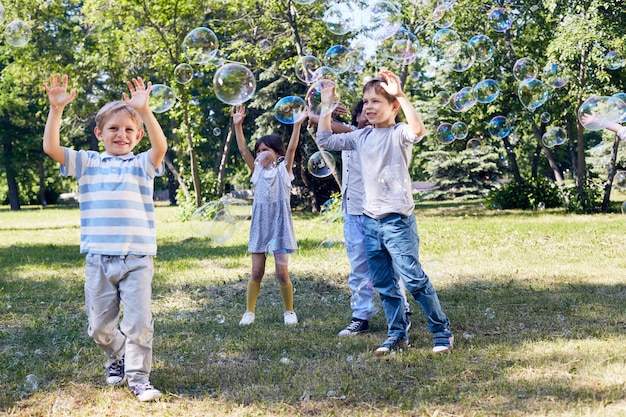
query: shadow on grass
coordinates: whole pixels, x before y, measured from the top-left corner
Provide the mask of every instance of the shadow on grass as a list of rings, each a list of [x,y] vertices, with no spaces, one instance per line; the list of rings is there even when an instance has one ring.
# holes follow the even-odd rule
[[[377,359],[372,352],[387,332],[382,311],[373,318],[371,332],[354,338],[337,338],[337,333],[350,319],[349,296],[346,284],[327,279],[328,269],[311,274],[293,273],[295,307],[301,321],[292,329],[282,324],[282,302],[276,281],[271,273],[265,277],[257,306],[257,321],[250,327],[239,327],[238,322],[245,309],[246,279],[215,282],[206,270],[206,280],[170,283],[166,276],[155,277],[153,302],[155,329],[153,383],[171,397],[198,399],[209,397],[233,404],[277,405],[286,403],[309,409],[331,405],[339,410],[391,406],[413,411],[425,403],[452,413],[473,408],[487,415],[503,413],[513,415],[549,407],[566,409],[574,404],[606,403],[623,397],[620,383],[587,384],[573,380],[610,369],[614,359],[606,360],[606,351],[592,344],[612,344],[623,335],[625,319],[623,307],[626,285],[566,284],[547,289],[534,283],[515,281],[493,282],[470,276],[437,290],[445,312],[450,316],[456,337],[456,349],[451,355],[433,356],[425,322],[415,303],[411,336],[413,347],[397,355]],[[84,384],[103,387],[103,355],[87,335],[82,293],[82,257],[73,246],[32,245],[10,247],[0,262],[0,410],[19,406],[35,392],[55,392],[70,384]],[[171,263],[182,257],[196,259],[247,254],[244,245],[208,248],[203,242],[190,241],[182,252],[173,242],[161,245],[159,262]],[[41,268],[41,274],[22,275],[25,259]],[[317,247],[315,240],[303,240],[303,249]]]

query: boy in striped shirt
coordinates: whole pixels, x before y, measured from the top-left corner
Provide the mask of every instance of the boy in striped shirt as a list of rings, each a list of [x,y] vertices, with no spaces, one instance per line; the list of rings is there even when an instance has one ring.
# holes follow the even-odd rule
[[[128,385],[140,401],[152,401],[161,397],[161,393],[151,385],[149,379],[152,363],[153,321],[151,311],[151,285],[154,269],[153,258],[156,253],[156,240],[153,195],[154,178],[164,174],[163,159],[168,148],[163,131],[149,107],[150,83],[146,85],[140,77],[126,83],[131,94],[123,93],[123,100],[106,103],[96,115],[95,136],[103,143],[105,152],[101,154],[94,151],[77,151],[60,145],[60,128],[63,110],[76,96],[76,89],[68,90],[68,76],[51,75],[49,84],[43,84],[51,104],[44,133],[43,151],[59,163],[62,175],[76,177],[78,182],[81,224],[80,252],[86,254],[85,298],[89,324],[88,333],[107,355],[107,383],[114,386],[128,380]],[[132,151],[144,135],[144,124],[151,144],[151,150],[134,155]],[[124,313],[118,329],[120,305],[124,305]]]

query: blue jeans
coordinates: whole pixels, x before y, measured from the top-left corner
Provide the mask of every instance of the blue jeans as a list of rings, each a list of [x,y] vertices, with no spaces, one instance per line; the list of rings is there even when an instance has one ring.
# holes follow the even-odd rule
[[[344,237],[347,254],[350,264],[350,273],[348,279],[348,285],[351,291],[350,305],[353,312],[352,317],[357,319],[366,320],[370,320],[375,312],[374,303],[374,291],[367,262],[363,221],[364,215],[353,215],[344,213]],[[406,292],[403,285],[400,285],[400,293],[403,298],[403,307],[405,311],[409,311],[409,305],[406,298]]]
[[[363,221],[368,265],[371,275],[374,289],[380,293],[382,303],[387,319],[389,337],[406,338],[407,322],[400,293],[399,278],[403,281],[406,288],[420,305],[427,321],[429,332],[434,333],[449,329],[449,321],[442,309],[434,287],[423,270],[419,261],[419,239],[414,215],[406,216],[391,214],[381,219],[374,219],[364,216]]]

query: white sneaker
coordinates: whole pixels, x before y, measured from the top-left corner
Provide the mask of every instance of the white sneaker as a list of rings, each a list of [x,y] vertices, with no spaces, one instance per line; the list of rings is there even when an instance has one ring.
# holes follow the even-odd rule
[[[293,326],[297,324],[298,322],[297,316],[295,312],[293,311],[285,311],[284,314],[284,321],[285,325],[289,326]]]
[[[240,326],[246,326],[251,324],[254,323],[255,319],[255,313],[251,312],[245,312],[240,322],[239,323]]]
[[[130,387],[140,401],[145,402],[158,400],[162,395],[160,391],[156,389],[149,383],[133,385]]]

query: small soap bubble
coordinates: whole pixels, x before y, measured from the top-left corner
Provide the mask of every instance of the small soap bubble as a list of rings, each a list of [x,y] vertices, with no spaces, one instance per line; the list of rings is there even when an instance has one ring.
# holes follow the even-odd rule
[[[175,105],[177,100],[176,95],[173,89],[167,85],[161,84],[153,84],[152,87],[149,99],[149,106],[151,110],[155,113],[162,113],[169,110]]]
[[[338,259],[342,257],[346,252],[345,243],[342,238],[336,237],[328,237],[321,242],[318,247],[319,251],[323,258],[329,261],[333,261]]]
[[[491,119],[488,130],[491,136],[497,138],[503,138],[509,135],[511,131],[511,126],[507,118],[503,116],[496,116]]]
[[[565,86],[569,81],[569,74],[566,67],[562,64],[558,63],[548,63],[544,69],[542,78],[546,84],[554,88],[561,88]]]
[[[347,47],[343,45],[335,45],[328,48],[323,58],[323,62],[327,67],[331,68],[333,72],[339,74],[349,70],[353,63],[352,61],[353,57],[351,53],[352,51]]]
[[[190,64],[186,63],[181,63],[175,67],[174,71],[174,75],[177,82],[181,84],[186,84],[190,82],[193,78],[194,72],[193,68]]]
[[[551,120],[551,114],[548,112],[543,112],[542,114],[541,112],[540,118],[541,122],[545,124],[549,123]]]
[[[475,105],[476,101],[473,91],[473,87],[464,87],[450,97],[449,106],[453,111],[458,112],[462,112],[466,111],[470,109]]]
[[[480,153],[482,145],[482,143],[479,139],[475,138],[468,140],[466,144],[466,150],[470,151],[473,155],[476,155]]]
[[[212,52],[218,49],[218,40],[216,35],[211,29],[204,27],[198,27],[189,32],[184,39],[182,45],[182,51],[190,62],[198,64],[204,64],[208,62],[211,57]]]
[[[380,173],[377,180],[379,185],[379,189],[382,194],[383,195],[390,198],[395,198],[399,197],[403,198],[407,195],[410,195],[410,179],[408,176],[408,172],[400,164],[392,164],[384,167]]]
[[[262,169],[266,169],[270,170],[275,168],[277,163],[274,153],[269,151],[270,150],[266,150],[259,153],[256,157],[254,162],[256,166]]]
[[[491,308],[487,308],[484,313],[485,316],[489,319],[493,319],[495,318],[495,314],[493,309]]]
[[[567,138],[566,133],[564,129],[560,127],[552,127],[544,133],[542,137],[542,141],[545,146],[549,148],[553,148],[554,147],[562,144],[566,142]]]
[[[221,129],[217,127],[216,126],[213,130],[213,135],[216,136],[220,136],[221,134]]]
[[[446,28],[437,31],[433,36],[431,40],[431,46],[435,52],[441,57],[445,56],[446,52],[451,45],[455,43],[460,41],[460,37],[458,33],[452,29]]]
[[[508,10],[504,8],[498,7],[490,11],[487,18],[489,26],[496,32],[505,32],[511,28],[512,24],[512,18],[511,14]]]
[[[219,324],[223,324],[225,321],[225,316],[222,314],[217,314],[215,318],[217,323]]]
[[[213,89],[218,99],[226,104],[233,105],[239,105],[249,100],[254,94],[256,90],[256,80],[254,75],[250,69],[238,63],[230,63],[222,66],[216,71],[213,80]]]
[[[315,80],[314,77],[315,72],[321,67],[323,66],[321,60],[314,56],[306,55],[299,58],[296,62],[294,69],[296,77],[307,84],[311,84]]]
[[[483,103],[490,103],[494,101],[500,94],[500,88],[499,84],[496,80],[490,79],[486,79],[477,83],[473,88],[473,95],[478,102]]]
[[[617,51],[610,51],[605,55],[604,59],[606,68],[610,70],[615,70],[619,69],[624,66],[624,59],[621,53]]]
[[[394,35],[400,28],[402,24],[402,11],[400,3],[384,1],[375,1],[370,3],[362,15],[361,24],[361,29],[363,33],[367,38],[379,41],[386,39]]]
[[[436,103],[440,106],[445,106],[449,103],[451,95],[446,91],[442,90],[437,93],[435,97]]]
[[[452,125],[452,132],[456,140],[457,139],[464,139],[467,137],[468,133],[468,128],[467,124],[461,121],[458,121],[453,124]]]
[[[263,52],[267,53],[271,51],[272,46],[270,41],[267,39],[262,39],[259,43],[259,45],[263,51]]]
[[[436,137],[439,142],[445,145],[450,144],[456,139],[454,134],[452,130],[452,125],[449,123],[442,123],[437,126],[436,132]]]
[[[492,40],[487,36],[483,34],[479,34],[472,37],[468,42],[473,48],[475,52],[476,60],[478,62],[484,63],[491,59],[494,53],[494,46]]]
[[[618,170],[615,175],[614,177],[613,184],[618,188],[622,189],[626,189],[626,171],[622,170]]]
[[[16,19],[11,22],[5,27],[4,32],[5,41],[10,45],[14,47],[21,47],[26,45],[30,40],[32,36],[32,32],[31,27],[28,23],[22,20]]]
[[[518,90],[518,97],[523,106],[532,111],[544,104],[549,97],[549,92],[545,84],[537,79],[530,80],[526,80],[519,83]]]
[[[340,98],[336,89],[336,85],[334,81],[326,78],[321,78],[313,83],[306,94],[306,101],[309,113],[314,116],[321,117],[330,113],[336,109],[339,104]],[[322,92],[326,89],[335,87],[334,94],[329,103],[323,102],[322,97]]]
[[[274,113],[277,120],[282,123],[287,124],[293,124],[299,121],[304,117],[306,108],[306,102],[302,98],[295,96],[288,96],[280,99],[274,106]]]
[[[324,13],[322,20],[326,25],[327,29],[332,33],[338,35],[343,35],[356,29],[356,24],[355,19],[356,13],[355,6],[349,2],[338,2],[331,5]]]
[[[307,164],[307,168],[310,174],[318,178],[323,178],[327,177],[331,175],[335,169],[336,163],[334,156],[328,151],[321,150],[314,153],[309,157]]]
[[[523,81],[535,79],[537,75],[538,70],[536,62],[532,58],[524,57],[526,58],[521,58],[516,61],[513,67],[513,74],[515,78],[519,81]]]

